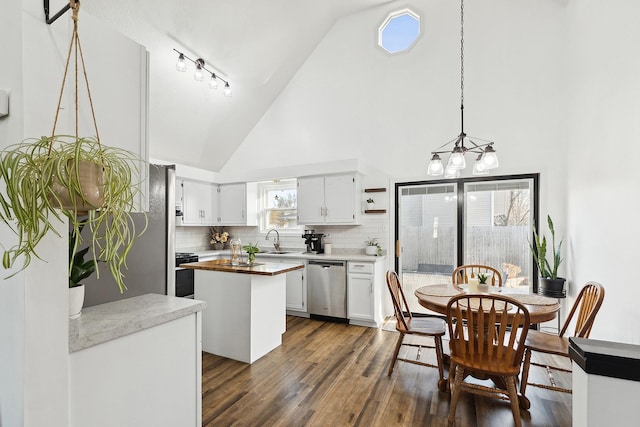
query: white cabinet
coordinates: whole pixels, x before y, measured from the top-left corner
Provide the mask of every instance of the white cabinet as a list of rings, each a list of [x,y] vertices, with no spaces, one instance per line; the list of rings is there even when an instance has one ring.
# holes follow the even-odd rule
[[[286,273],[286,308],[288,312],[290,311],[302,313],[307,313],[307,298],[306,273],[306,266],[305,268],[296,270]],[[304,263],[304,260],[296,260],[297,264]],[[291,313],[295,315],[299,313]]]
[[[181,207],[183,214],[182,220],[176,225],[195,225],[202,226],[231,225],[257,225],[257,185],[252,183],[222,184],[221,185],[200,181],[178,178],[176,185],[176,205]]]
[[[176,200],[181,200],[183,213],[182,222],[177,225],[200,225],[198,226],[216,225],[216,192],[217,188],[214,184],[203,182],[183,179],[179,179],[178,190],[182,189],[181,194],[176,194]]]
[[[356,174],[304,177],[298,178],[297,205],[298,223],[303,224],[357,224],[359,220],[359,212],[357,200],[359,180]]]
[[[382,262],[362,262],[348,261],[348,292],[347,315],[350,324],[378,327],[381,323],[381,298],[383,278],[383,270]]]
[[[236,183],[232,184],[222,184],[217,187],[218,207],[218,214],[216,220],[217,224],[222,225],[257,225],[257,185],[253,183]]]

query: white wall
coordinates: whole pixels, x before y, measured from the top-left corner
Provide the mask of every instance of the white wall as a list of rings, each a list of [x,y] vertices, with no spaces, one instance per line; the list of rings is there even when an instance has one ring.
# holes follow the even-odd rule
[[[424,34],[409,52],[390,56],[377,47],[377,29],[388,13],[406,6],[385,6],[343,18],[330,31],[220,173],[269,167],[288,169],[291,165],[309,162],[334,162],[353,158],[380,169],[380,176],[390,176],[388,222],[383,229],[387,233],[385,249],[392,247],[394,218],[393,183],[427,179],[426,167],[432,151],[460,133],[460,26],[459,3],[438,0],[431,2],[415,2],[410,6],[423,17]],[[554,217],[559,234],[564,234],[566,209],[566,162],[567,116],[566,59],[567,43],[566,12],[562,1],[529,2],[506,0],[484,0],[465,4],[465,131],[470,135],[495,141],[501,164],[496,174],[541,173],[541,218],[549,213]],[[355,243],[363,239],[356,228],[342,230]]]
[[[3,271],[0,280],[0,379],[0,425],[15,426],[22,425],[24,421],[24,386],[23,382],[24,366],[24,290],[21,286],[21,276],[10,280],[2,280],[7,272]],[[0,7],[0,50],[3,56],[3,63],[7,64],[15,62],[15,66],[0,66],[0,88],[10,93],[10,115],[0,119],[0,147],[3,148],[11,142],[19,141],[22,136],[22,54],[21,43],[22,39],[21,2],[1,2]],[[8,228],[4,227],[0,229],[0,240],[5,243],[10,236]]]
[[[638,184],[640,180],[640,169],[633,165],[640,157],[640,145],[637,141],[640,130],[640,78],[640,58],[637,47],[640,31],[636,21],[640,13],[640,3],[633,0],[618,0],[611,2],[571,2],[568,14],[572,48],[568,51],[571,96],[568,123],[570,130],[568,149],[568,243],[571,251],[568,264],[572,295],[588,280],[600,281],[606,289],[605,299],[591,335],[594,338],[638,344],[640,340],[640,311],[637,307],[640,296],[640,287],[637,282],[637,241],[640,234]]]
[[[66,247],[55,234],[49,234],[38,247],[38,254],[52,264],[35,259],[27,270],[9,279],[5,279],[12,271],[3,270],[0,285],[0,372],[0,426],[34,426],[38,425],[67,426],[67,409],[68,299],[66,265]],[[56,41],[61,35],[68,39],[67,25],[50,32],[46,25],[42,25],[42,3],[36,0],[27,0],[20,2],[3,2],[0,17],[3,61],[10,65],[0,69],[0,87],[10,92],[10,115],[0,120],[0,147],[21,142],[26,134],[38,136],[50,132],[55,106],[56,94],[47,90],[49,73],[56,73]],[[16,238],[5,225],[1,227],[0,234],[3,246],[10,247]],[[66,222],[60,224],[58,231],[66,235]],[[47,125],[40,127],[45,118]]]

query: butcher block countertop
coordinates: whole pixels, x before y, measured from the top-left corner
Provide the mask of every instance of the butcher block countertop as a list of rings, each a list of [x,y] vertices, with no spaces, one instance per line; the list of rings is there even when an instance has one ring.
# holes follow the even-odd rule
[[[256,262],[252,265],[232,265],[230,259],[221,259],[217,260],[213,260],[182,264],[179,266],[184,268],[198,270],[205,270],[223,272],[239,273],[243,274],[264,275],[273,276],[304,268],[304,264],[298,264],[274,262]]]

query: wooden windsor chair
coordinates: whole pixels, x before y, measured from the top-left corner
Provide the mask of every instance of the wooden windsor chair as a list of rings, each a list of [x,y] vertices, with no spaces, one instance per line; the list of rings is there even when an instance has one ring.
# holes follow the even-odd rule
[[[452,284],[456,287],[461,284],[468,284],[470,278],[477,278],[479,273],[491,276],[487,285],[503,287],[503,281],[502,276],[498,270],[490,266],[478,264],[468,264],[466,265],[461,265],[454,270],[452,274]]]
[[[437,368],[439,373],[438,388],[441,391],[445,391],[447,387],[447,382],[444,377],[442,337],[445,333],[446,327],[446,323],[442,318],[436,317],[414,317],[408,307],[407,301],[397,274],[395,271],[389,270],[386,274],[386,280],[393,304],[396,323],[396,329],[399,333],[399,335],[388,371],[389,376],[392,374],[396,361],[401,361],[413,364]],[[437,365],[421,361],[421,352],[423,348],[435,348]],[[404,342],[406,335],[412,335],[433,338],[434,346],[427,343],[416,344]],[[414,347],[418,349],[416,359],[411,359],[399,357],[399,353],[402,346]]]
[[[557,366],[531,362],[532,353],[536,352],[561,356],[569,358],[569,340],[565,335],[571,323],[573,317],[577,312],[577,317],[573,337],[579,337],[588,338],[590,334],[595,318],[602,304],[605,293],[604,287],[596,282],[588,282],[581,290],[570,311],[558,335],[541,332],[535,330],[529,331],[525,344],[525,351],[520,388],[521,400],[520,404],[523,409],[527,409],[531,406],[529,400],[525,397],[526,387],[529,385],[566,393],[572,393],[571,389],[560,387],[555,383],[551,370],[563,372],[571,372],[571,370]],[[535,383],[528,383],[529,371],[532,365],[546,368],[551,385]]]
[[[486,396],[501,397],[506,396],[510,402],[514,420],[516,426],[521,426],[521,420],[516,385],[516,381],[520,371],[524,349],[524,344],[530,324],[530,315],[525,306],[516,300],[502,295],[486,294],[461,294],[451,298],[447,306],[447,318],[450,337],[450,367],[449,380],[452,394],[448,419],[449,425],[453,425],[455,421],[456,407],[462,391]],[[464,381],[468,375],[482,379],[492,379],[497,388]]]

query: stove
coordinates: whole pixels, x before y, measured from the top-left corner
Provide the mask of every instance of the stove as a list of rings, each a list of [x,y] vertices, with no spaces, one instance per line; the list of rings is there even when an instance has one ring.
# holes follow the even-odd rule
[[[194,262],[198,262],[199,259],[197,255],[193,253],[183,252],[176,252],[175,257],[175,272],[176,276],[175,283],[175,295],[178,297],[182,297],[193,298],[194,290],[194,271],[190,269],[186,269],[178,266],[182,264]]]
[[[195,256],[195,253],[189,252],[176,252],[175,254],[176,258],[182,258],[190,256]]]

